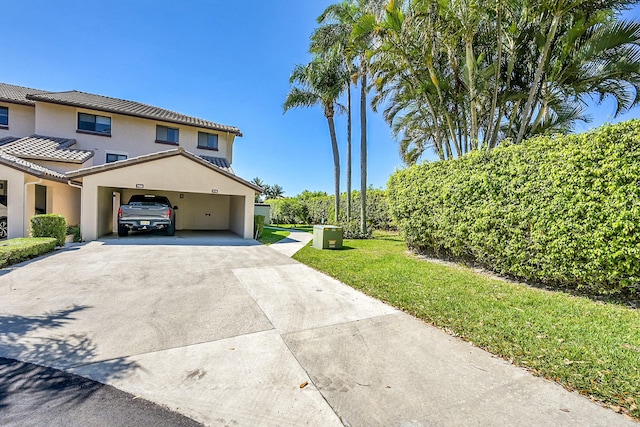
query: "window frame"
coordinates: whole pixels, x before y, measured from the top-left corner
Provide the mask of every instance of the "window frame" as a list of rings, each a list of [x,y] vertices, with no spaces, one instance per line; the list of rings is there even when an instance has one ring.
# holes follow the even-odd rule
[[[113,153],[107,152],[105,158],[105,162],[106,164],[116,162],[116,161],[127,160],[129,155],[117,153]],[[115,156],[116,158],[116,160],[109,161],[109,156]],[[119,158],[122,157],[124,158]]]
[[[77,128],[76,132],[79,133],[89,134],[93,135],[111,137],[112,133],[112,117],[108,116],[101,116],[101,115],[78,111],[77,116]],[[93,123],[94,125],[94,129],[82,129],[81,127],[81,115],[88,116],[92,116],[94,119]],[[103,131],[96,130],[98,124],[98,118],[104,119],[108,119],[109,123],[107,132]],[[82,123],[91,123],[85,120]]]
[[[5,106],[0,106],[0,110],[6,110],[6,123],[2,123],[0,120],[0,129],[9,129],[9,107]],[[0,117],[3,117],[5,115],[0,115]]]
[[[215,151],[219,151],[219,135],[215,133],[201,132],[200,130],[198,133],[197,148],[200,149]],[[208,145],[209,139],[211,136],[215,137],[215,147],[212,147]],[[201,145],[201,134],[207,136],[207,145]]]
[[[155,143],[171,145],[175,145],[175,146],[179,145],[179,128],[174,128],[164,125],[156,124],[156,134]],[[158,132],[160,128],[164,128],[166,129],[167,139],[165,140],[159,138],[158,133]],[[174,141],[169,140],[169,132],[170,130],[175,132],[176,137]]]

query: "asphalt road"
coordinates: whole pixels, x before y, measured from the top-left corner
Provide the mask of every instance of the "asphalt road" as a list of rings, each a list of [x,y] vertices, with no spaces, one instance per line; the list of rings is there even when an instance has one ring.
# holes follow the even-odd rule
[[[163,407],[106,385],[82,377],[57,370],[4,358],[0,358],[0,426],[63,426],[67,427],[80,426],[86,427],[93,426],[163,426],[190,427],[203,425]]]

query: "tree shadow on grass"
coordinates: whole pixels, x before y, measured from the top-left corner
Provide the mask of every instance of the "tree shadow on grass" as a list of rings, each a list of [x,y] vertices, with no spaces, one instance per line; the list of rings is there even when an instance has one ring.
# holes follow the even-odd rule
[[[94,362],[97,354],[97,346],[90,338],[82,334],[59,335],[58,337],[48,337],[38,336],[40,331],[44,335],[48,331],[59,329],[75,320],[74,314],[92,308],[88,306],[75,306],[35,316],[0,315],[0,411],[10,405],[21,404],[10,397],[14,394],[22,393],[29,397],[28,403],[38,405],[51,405],[52,396],[55,397],[55,405],[72,408],[80,404],[101,388],[101,384],[55,370],[12,360],[29,362],[63,369]],[[138,368],[137,363],[118,359],[101,362],[101,368],[104,379],[115,379],[124,377],[130,372]]]

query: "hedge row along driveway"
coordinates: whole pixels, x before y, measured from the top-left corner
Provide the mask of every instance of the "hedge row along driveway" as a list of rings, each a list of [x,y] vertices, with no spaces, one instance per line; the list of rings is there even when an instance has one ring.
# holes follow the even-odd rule
[[[587,133],[573,135],[535,138],[520,145],[506,144],[491,151],[473,152],[457,160],[422,164],[395,173],[389,180],[390,209],[408,245],[416,250],[478,262],[489,269],[522,279],[579,289],[595,294],[617,293],[624,292],[637,296],[640,279],[640,120],[635,120],[615,125],[607,125]]]

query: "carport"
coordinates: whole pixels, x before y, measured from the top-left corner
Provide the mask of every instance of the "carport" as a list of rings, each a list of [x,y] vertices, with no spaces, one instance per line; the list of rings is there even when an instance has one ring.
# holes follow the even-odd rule
[[[126,203],[132,194],[155,194],[167,196],[172,204],[179,207],[176,213],[176,230],[228,230],[245,238],[253,238],[254,197],[261,189],[253,184],[216,165],[181,148],[166,151],[69,172],[67,176],[82,186],[81,217],[81,230],[84,240],[91,240],[112,233],[117,220],[116,213],[121,202]]]

